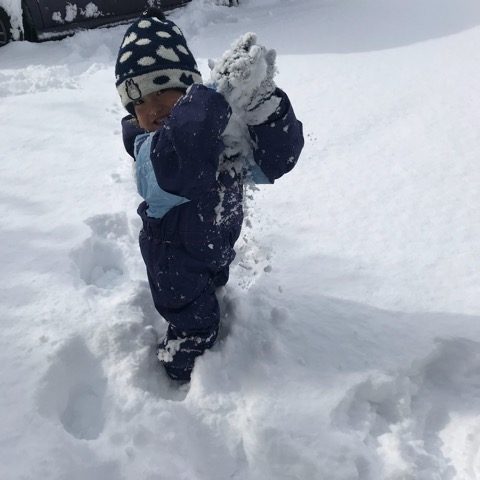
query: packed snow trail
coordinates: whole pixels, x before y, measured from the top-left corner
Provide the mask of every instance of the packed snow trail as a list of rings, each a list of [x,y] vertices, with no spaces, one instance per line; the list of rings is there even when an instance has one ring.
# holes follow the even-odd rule
[[[278,85],[287,91],[304,126],[307,143],[297,168],[274,185],[249,193],[247,216],[230,282],[222,292],[223,330],[218,345],[197,362],[191,385],[179,388],[167,379],[155,360],[155,345],[165,326],[154,310],[137,244],[140,222],[135,212],[138,203],[129,158],[122,149],[119,121],[123,113],[114,88],[113,63],[125,28],[84,32],[60,42],[38,44],[12,43],[0,51],[1,178],[0,255],[1,272],[0,407],[1,416],[0,479],[162,480],[166,478],[209,480],[281,480],[329,478],[336,480],[472,480],[480,477],[480,308],[478,259],[480,226],[477,220],[480,136],[478,132],[480,53],[480,6],[475,1],[365,2],[246,0],[237,8],[218,8],[206,0],[196,0],[174,14],[208,79],[207,58],[220,56],[237,36],[255,30],[261,43],[278,49]]]

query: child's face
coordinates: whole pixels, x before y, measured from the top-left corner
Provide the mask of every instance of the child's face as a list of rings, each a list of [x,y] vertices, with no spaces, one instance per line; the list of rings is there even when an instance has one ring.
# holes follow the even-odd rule
[[[134,102],[135,115],[136,115],[139,125],[144,129],[149,132],[155,131],[161,127],[173,108],[178,99],[184,95],[183,90],[172,89],[168,89],[151,93]]]

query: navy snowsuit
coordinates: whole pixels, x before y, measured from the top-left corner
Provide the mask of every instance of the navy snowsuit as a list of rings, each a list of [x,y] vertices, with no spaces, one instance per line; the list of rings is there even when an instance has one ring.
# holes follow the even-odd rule
[[[169,325],[166,336],[159,347],[159,358],[163,361],[168,374],[173,378],[189,379],[195,358],[213,345],[217,335],[220,315],[215,289],[226,284],[229,276],[229,266],[235,256],[234,245],[239,236],[243,219],[243,169],[238,167],[238,159],[225,157],[222,136],[231,115],[230,107],[223,97],[212,89],[194,84],[175,106],[163,127],[151,135],[150,158],[156,180],[161,190],[183,198],[182,203],[172,207],[160,218],[153,218],[148,215],[149,204],[142,202],[137,210],[144,224],[139,237],[140,248],[145,264],[155,307]],[[278,89],[275,93],[283,98],[278,110],[266,123],[248,128],[255,146],[253,154],[256,163],[271,183],[294,167],[303,147],[302,125],[296,118],[285,93]],[[144,133],[130,115],[122,120],[124,144],[128,153],[135,157],[135,138]]]

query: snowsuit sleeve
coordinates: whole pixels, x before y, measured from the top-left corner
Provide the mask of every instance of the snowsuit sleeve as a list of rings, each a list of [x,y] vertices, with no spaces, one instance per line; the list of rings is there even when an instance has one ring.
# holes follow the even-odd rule
[[[141,127],[139,127],[138,123],[134,116],[130,115],[124,117],[121,122],[122,126],[122,130],[123,142],[126,150],[130,156],[134,158],[134,150],[135,138],[139,135],[146,133]]]
[[[157,182],[162,189],[170,193],[184,197],[191,200],[196,200],[207,192],[216,188],[216,180],[219,157],[224,147],[221,137],[232,111],[223,97],[213,90],[203,86],[195,84],[188,90],[186,95],[176,104],[164,126],[154,134],[151,149],[151,159]]]
[[[304,145],[303,131],[303,127],[301,122],[297,120],[290,102],[287,95],[281,90],[277,88],[275,94],[281,97],[281,102],[277,110],[266,122],[259,125],[249,126],[250,135],[253,141],[254,147],[253,153],[254,159],[271,183],[292,169],[296,164]]]

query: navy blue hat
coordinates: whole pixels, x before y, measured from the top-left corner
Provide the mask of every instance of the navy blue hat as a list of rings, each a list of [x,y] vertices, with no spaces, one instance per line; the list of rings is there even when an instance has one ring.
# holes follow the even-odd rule
[[[195,83],[202,83],[202,79],[195,60],[179,27],[171,21],[166,19],[161,14],[155,15],[155,10],[146,10],[139,19],[130,26],[126,32],[118,54],[115,71],[116,79],[116,86],[121,98],[122,103],[131,113],[132,109],[132,102],[156,91],[168,89],[185,89]]]

